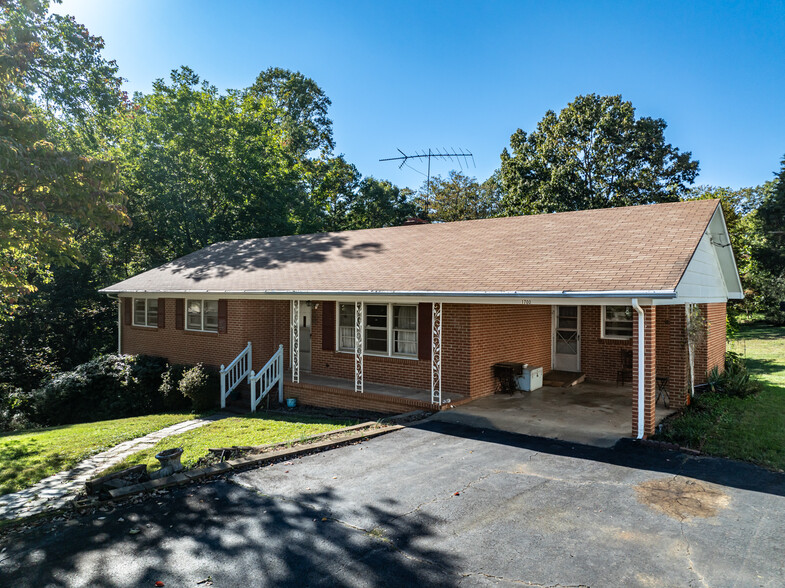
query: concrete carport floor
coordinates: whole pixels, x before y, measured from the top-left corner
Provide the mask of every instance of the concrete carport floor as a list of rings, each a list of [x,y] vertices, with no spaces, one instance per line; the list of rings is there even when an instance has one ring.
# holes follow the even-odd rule
[[[621,438],[631,436],[632,408],[632,390],[630,386],[623,387],[609,384],[583,383],[570,387],[553,387],[547,386],[531,392],[516,392],[512,394],[498,394],[478,399],[469,404],[436,413],[430,420],[556,439],[603,447],[611,447]],[[658,422],[675,411],[657,404],[656,413]]]

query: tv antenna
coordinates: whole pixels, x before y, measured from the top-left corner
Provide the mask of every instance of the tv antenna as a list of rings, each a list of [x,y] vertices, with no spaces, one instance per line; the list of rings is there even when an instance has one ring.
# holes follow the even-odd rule
[[[460,148],[456,150],[452,148],[448,151],[445,147],[443,152],[437,148],[419,151],[415,150],[415,155],[410,155],[405,153],[399,148],[396,150],[402,155],[395,157],[381,159],[378,161],[400,161],[399,168],[400,170],[404,165],[416,172],[426,176],[427,187],[426,196],[426,208],[429,207],[430,191],[431,159],[435,159],[443,161],[448,160],[452,162],[454,157],[461,170],[468,167],[471,160],[471,165],[476,168],[473,154]],[[424,174],[415,168],[411,167],[407,162],[416,159],[427,159],[427,174]]]

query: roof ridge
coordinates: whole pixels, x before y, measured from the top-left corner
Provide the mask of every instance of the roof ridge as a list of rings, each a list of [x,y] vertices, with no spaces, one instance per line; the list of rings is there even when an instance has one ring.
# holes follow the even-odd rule
[[[411,230],[416,230],[423,227],[441,227],[493,221],[500,222],[509,221],[513,219],[536,218],[547,217],[551,218],[570,215],[582,215],[602,213],[607,213],[611,211],[626,211],[636,209],[659,207],[670,207],[684,205],[693,205],[711,202],[719,203],[719,199],[690,199],[673,202],[654,203],[623,206],[586,209],[570,211],[548,212],[534,214],[502,216],[474,219],[407,225],[395,225],[383,227],[377,227],[358,229],[348,229],[340,231],[324,231],[312,233],[299,233],[287,235],[281,235],[266,237],[252,237],[244,239],[236,239],[216,242],[209,245],[207,247],[223,243],[236,243],[248,241],[278,239],[325,235],[358,234],[371,231],[385,231],[394,229]]]

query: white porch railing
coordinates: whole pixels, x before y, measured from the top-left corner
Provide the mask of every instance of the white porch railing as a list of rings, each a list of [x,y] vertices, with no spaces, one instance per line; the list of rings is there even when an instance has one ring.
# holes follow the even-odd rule
[[[228,366],[221,365],[220,371],[221,385],[221,408],[225,408],[226,404],[226,399],[231,392],[251,373],[252,357],[252,346],[250,341],[247,345]]]
[[[279,402],[283,403],[283,345],[279,345],[278,350],[258,373],[250,372],[249,380],[251,393],[251,412],[254,412],[264,397],[266,397],[273,387],[278,383],[278,388]],[[259,386],[259,394],[257,398],[257,383]]]

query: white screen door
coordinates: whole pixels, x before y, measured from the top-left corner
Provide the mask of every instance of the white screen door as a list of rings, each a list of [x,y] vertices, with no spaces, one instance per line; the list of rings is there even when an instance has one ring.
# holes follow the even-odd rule
[[[301,301],[300,308],[299,344],[300,346],[300,369],[305,372],[311,372],[311,352],[312,348],[311,335],[311,324],[312,310],[311,306]]]
[[[554,351],[553,360],[553,370],[580,372],[580,306],[556,306],[554,311],[553,330]]]

